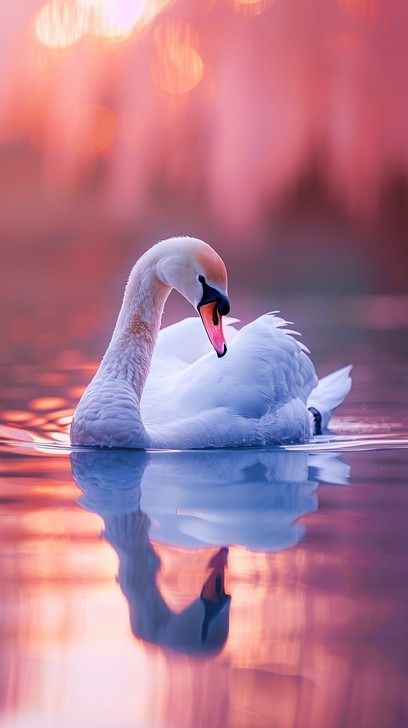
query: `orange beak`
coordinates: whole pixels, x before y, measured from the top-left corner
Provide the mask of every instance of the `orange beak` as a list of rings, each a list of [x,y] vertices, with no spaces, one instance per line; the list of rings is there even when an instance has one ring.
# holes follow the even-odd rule
[[[199,306],[198,310],[208,337],[219,358],[224,356],[227,352],[227,348],[223,332],[222,323],[222,317],[218,310],[217,302],[213,301]]]

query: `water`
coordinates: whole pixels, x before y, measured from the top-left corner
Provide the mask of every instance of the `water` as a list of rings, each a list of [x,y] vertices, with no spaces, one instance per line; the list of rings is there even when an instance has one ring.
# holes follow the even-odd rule
[[[339,324],[323,336],[309,327],[309,341],[321,373],[349,361],[355,362],[353,391],[333,423],[335,432],[308,446],[282,449],[200,452],[114,452],[71,451],[66,443],[71,410],[96,365],[74,350],[21,365],[11,356],[3,375],[0,460],[0,728],[94,728],[339,728],[398,728],[408,725],[408,481],[408,459],[406,331],[384,315],[378,327],[366,315],[372,309],[359,306],[350,331]]]

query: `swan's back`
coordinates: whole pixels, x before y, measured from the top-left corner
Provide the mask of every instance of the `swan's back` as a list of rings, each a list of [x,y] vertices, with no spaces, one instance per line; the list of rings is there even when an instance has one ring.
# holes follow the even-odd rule
[[[220,360],[209,352],[167,374],[164,363],[169,361],[169,346],[178,342],[177,324],[173,328],[172,337],[167,336],[165,329],[159,336],[158,359],[154,356],[152,368],[141,401],[143,420],[155,447],[194,447],[256,445],[306,439],[310,436],[310,419],[306,404],[308,396],[317,383],[314,367],[303,346],[285,328],[286,321],[276,316],[267,313],[232,335],[227,356]],[[160,365],[160,337],[166,338],[166,357]],[[190,335],[195,347],[193,327],[190,323]]]

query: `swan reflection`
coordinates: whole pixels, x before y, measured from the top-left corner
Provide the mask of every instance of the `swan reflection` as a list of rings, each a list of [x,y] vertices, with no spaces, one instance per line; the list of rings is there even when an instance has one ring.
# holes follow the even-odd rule
[[[272,551],[296,545],[305,529],[296,519],[316,510],[318,505],[315,491],[319,481],[344,483],[348,476],[348,468],[335,457],[294,452],[245,450],[152,453],[122,450],[72,452],[71,459],[73,476],[83,493],[79,501],[82,506],[101,516],[104,522],[103,535],[118,555],[119,563],[118,582],[129,606],[131,628],[134,635],[142,640],[185,653],[212,653],[220,651],[228,636],[230,597],[225,590],[224,580],[229,544],[241,545],[253,550]],[[151,540],[179,547],[220,547],[208,563],[208,575],[197,598],[180,612],[172,611],[162,596],[157,581],[160,562]]]

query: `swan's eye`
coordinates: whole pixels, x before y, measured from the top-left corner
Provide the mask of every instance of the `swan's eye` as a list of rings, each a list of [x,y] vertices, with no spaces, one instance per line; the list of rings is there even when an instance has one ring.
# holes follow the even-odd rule
[[[198,275],[197,280],[202,284],[203,290],[203,295],[199,304],[198,305],[198,309],[202,306],[213,302],[216,304],[213,310],[212,316],[213,324],[218,327],[219,319],[218,315],[224,316],[229,314],[230,308],[229,302],[226,296],[216,289],[207,283],[203,275]]]

